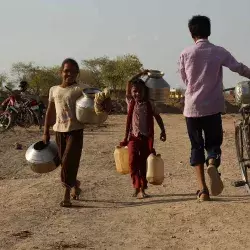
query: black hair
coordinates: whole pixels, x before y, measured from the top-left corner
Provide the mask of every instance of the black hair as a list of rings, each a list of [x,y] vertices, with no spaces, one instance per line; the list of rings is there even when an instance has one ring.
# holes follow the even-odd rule
[[[80,70],[78,63],[73,59],[71,58],[67,58],[62,62],[61,67],[61,71],[62,71],[66,63],[67,65],[68,63],[71,64],[76,67],[76,68],[79,74]]]
[[[145,84],[145,83],[142,79],[138,78],[136,80],[135,78],[132,82],[131,80],[131,86],[141,87],[146,85]]]
[[[29,83],[25,80],[23,80],[19,82],[21,83],[19,84],[23,85],[27,85]]]
[[[21,82],[20,80],[19,87],[19,88],[23,88],[22,89],[26,88],[27,90],[28,86],[28,82],[26,80],[22,80]]]
[[[188,23],[189,30],[192,36],[192,38],[197,38],[204,39],[208,38],[211,34],[211,24],[210,19],[206,16],[196,15],[191,18]]]
[[[144,97],[145,99],[149,99],[149,90],[147,86],[146,86],[144,81],[143,80],[139,78],[140,79],[136,79],[132,81],[131,82],[131,88],[134,87],[140,88],[144,90]]]

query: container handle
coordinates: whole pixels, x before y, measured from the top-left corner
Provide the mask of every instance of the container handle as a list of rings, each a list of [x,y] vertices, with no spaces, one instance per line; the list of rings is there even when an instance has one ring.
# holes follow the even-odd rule
[[[40,151],[46,148],[47,147],[49,147],[47,146],[51,143],[50,142],[47,144],[46,144],[42,141],[40,141],[34,144],[34,149],[38,151]]]

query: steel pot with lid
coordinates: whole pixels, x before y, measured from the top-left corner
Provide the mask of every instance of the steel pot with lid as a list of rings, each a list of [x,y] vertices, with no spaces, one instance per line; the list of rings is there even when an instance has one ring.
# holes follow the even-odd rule
[[[32,170],[33,171],[37,173],[46,173],[50,172],[54,170],[60,165],[60,161],[58,153],[58,149],[57,145],[54,141],[50,141],[47,145],[42,140],[31,145],[26,152],[25,157],[28,162],[29,163]]]
[[[99,94],[103,93],[100,89],[96,88],[87,88],[83,90],[83,96],[80,97],[76,102],[76,117],[78,121],[84,124],[100,124],[104,122],[105,122],[109,115],[105,112],[101,112],[97,114],[95,110],[95,98],[97,94]]]
[[[77,108],[81,109],[88,108],[94,109],[94,102],[95,94],[100,92],[102,91],[97,88],[87,88],[82,91],[83,95],[77,100],[76,104]]]

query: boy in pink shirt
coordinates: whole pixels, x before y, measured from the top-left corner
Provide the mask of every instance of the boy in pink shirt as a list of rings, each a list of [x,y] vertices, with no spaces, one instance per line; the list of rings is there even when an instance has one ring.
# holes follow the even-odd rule
[[[224,102],[222,76],[222,67],[224,66],[244,77],[250,78],[250,69],[243,64],[238,62],[227,50],[222,47],[217,46],[207,41],[211,33],[211,24],[208,16],[193,16],[188,25],[190,32],[195,44],[182,52],[180,58],[180,72],[182,79],[186,86],[185,99],[184,115],[186,119],[187,128],[191,144],[191,154],[190,161],[191,165],[195,167],[198,181],[199,189],[197,192],[198,200],[203,201],[210,200],[209,191],[205,181],[204,166],[205,162],[208,165],[207,172],[210,178],[210,190],[212,195],[217,196],[223,191],[223,186],[218,169],[220,164],[221,152],[221,147],[223,139],[223,134],[221,114],[224,112]],[[207,158],[205,158],[204,148],[207,152]],[[204,132],[204,139],[202,134]]]

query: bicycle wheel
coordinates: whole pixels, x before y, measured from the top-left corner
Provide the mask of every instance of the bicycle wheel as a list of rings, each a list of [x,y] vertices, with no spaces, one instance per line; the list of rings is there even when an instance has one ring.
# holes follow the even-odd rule
[[[17,116],[16,123],[17,125],[23,128],[28,128],[34,124],[34,119],[32,111],[31,111],[28,109],[23,109],[25,110],[21,110],[18,114]]]
[[[0,132],[3,132],[7,130],[11,127],[13,119],[11,113],[7,112],[5,112],[1,114],[0,117]]]
[[[248,138],[247,140],[248,132],[244,128],[242,123],[235,125],[235,141],[237,157],[241,172],[242,179],[247,190],[250,194],[250,185],[248,177],[249,165],[250,160],[249,157],[250,152],[249,151]]]
[[[27,128],[33,125],[35,125],[35,118],[33,112],[29,109],[27,108],[25,111],[26,125],[25,127]]]

